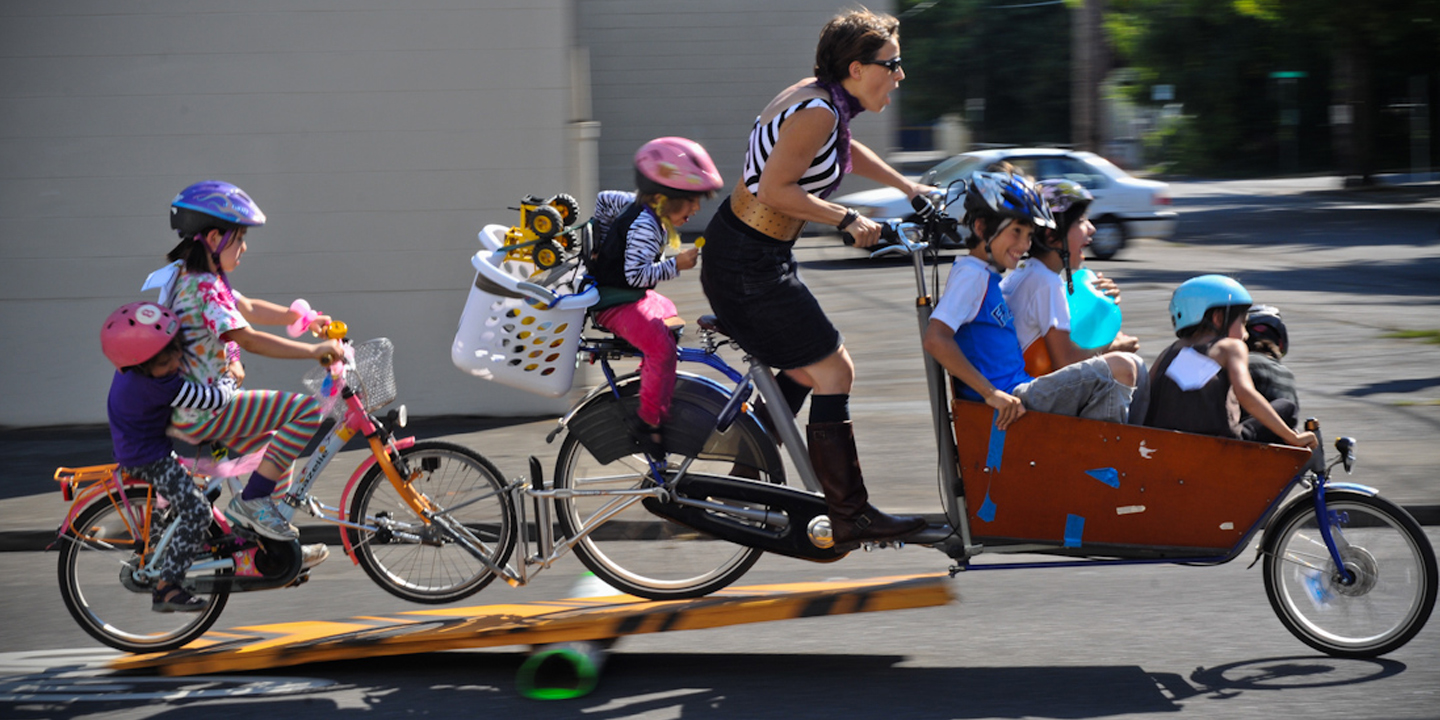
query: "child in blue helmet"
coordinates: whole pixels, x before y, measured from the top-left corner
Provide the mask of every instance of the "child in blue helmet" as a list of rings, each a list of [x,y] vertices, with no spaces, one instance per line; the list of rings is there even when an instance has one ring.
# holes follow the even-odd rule
[[[1028,374],[1010,308],[1000,288],[1001,273],[1015,268],[1031,245],[1032,234],[1037,228],[1052,229],[1055,223],[1049,209],[1033,185],[1023,177],[1009,173],[978,172],[970,182],[965,199],[965,220],[972,232],[966,242],[971,254],[956,259],[941,297],[927,327],[923,343],[926,351],[965,385],[958,396],[984,402],[997,410],[996,425],[1002,431],[1029,410],[1124,423],[1134,391],[1137,373],[1136,359],[1128,353],[1109,353],[1079,361],[1036,379]]]
[[[1284,444],[1314,449],[1319,444],[1313,432],[1293,430],[1299,408],[1285,400],[1267,401],[1255,388],[1250,374],[1245,322],[1253,299],[1240,283],[1224,275],[1206,275],[1188,279],[1177,288],[1170,301],[1170,312],[1178,340],[1159,355],[1151,372],[1151,402],[1145,423],[1150,426],[1252,441],[1278,440]],[[1252,415],[1242,421],[1241,409]]]

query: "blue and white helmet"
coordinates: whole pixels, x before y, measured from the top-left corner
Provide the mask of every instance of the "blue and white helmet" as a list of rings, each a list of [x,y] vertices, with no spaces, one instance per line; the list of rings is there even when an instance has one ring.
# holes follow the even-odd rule
[[[1176,331],[1200,324],[1211,309],[1250,305],[1254,302],[1247,290],[1237,281],[1225,275],[1210,274],[1195,277],[1183,282],[1173,293],[1169,306],[1172,322]]]

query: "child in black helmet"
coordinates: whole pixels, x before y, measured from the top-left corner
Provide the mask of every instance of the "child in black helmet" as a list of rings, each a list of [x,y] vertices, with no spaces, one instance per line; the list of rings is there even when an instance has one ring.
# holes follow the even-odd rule
[[[1294,405],[1296,417],[1300,417],[1298,396],[1294,373],[1280,361],[1288,353],[1288,333],[1278,308],[1268,305],[1261,305],[1250,308],[1246,322],[1246,344],[1249,350],[1248,368],[1255,389],[1273,405],[1278,399]],[[1267,431],[1256,438],[1269,442],[1278,442],[1279,438]],[[1249,417],[1249,413],[1242,413],[1242,419]]]

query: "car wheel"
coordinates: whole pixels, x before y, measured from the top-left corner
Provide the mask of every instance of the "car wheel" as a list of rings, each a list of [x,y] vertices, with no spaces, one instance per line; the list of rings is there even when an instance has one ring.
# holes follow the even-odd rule
[[[1094,222],[1096,229],[1089,247],[1090,254],[1096,259],[1107,260],[1111,258],[1123,248],[1126,242],[1126,237],[1124,226],[1118,221],[1111,219],[1105,219]]]

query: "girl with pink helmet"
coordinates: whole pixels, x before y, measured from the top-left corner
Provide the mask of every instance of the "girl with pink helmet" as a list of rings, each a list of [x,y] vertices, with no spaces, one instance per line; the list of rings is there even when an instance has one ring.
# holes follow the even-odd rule
[[[233,380],[212,385],[198,384],[181,377],[180,362],[183,351],[178,318],[169,310],[151,302],[136,302],[122,306],[110,314],[101,328],[101,349],[116,368],[108,398],[107,409],[115,460],[128,475],[149,482],[176,512],[174,537],[155,562],[161,572],[152,594],[152,611],[165,613],[202,611],[208,604],[185,590],[180,584],[195,555],[203,548],[210,519],[210,503],[185,469],[179,464],[166,431],[173,410],[181,408],[208,411],[218,410],[230,402],[236,389]]]
[[[653,289],[658,283],[676,278],[681,271],[695,268],[699,250],[693,246],[667,258],[666,248],[680,249],[680,239],[676,229],[699,211],[702,199],[712,196],[722,185],[722,179],[708,153],[695,141],[678,137],[662,137],[645,143],[634,155],[636,192],[604,191],[598,194],[594,216],[596,248],[588,266],[600,293],[600,301],[591,309],[596,322],[638,348],[645,355],[641,365],[638,421],[633,433],[644,451],[657,455],[663,451],[663,425],[669,413],[675,383],[676,343],[670,324],[678,314],[673,302]]]

